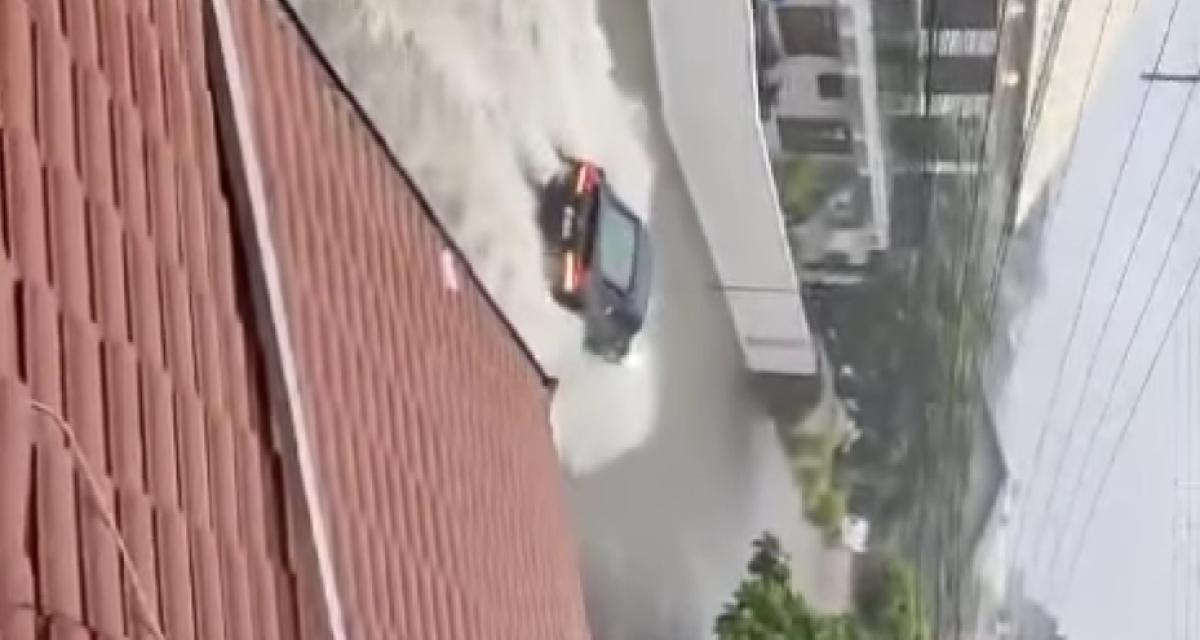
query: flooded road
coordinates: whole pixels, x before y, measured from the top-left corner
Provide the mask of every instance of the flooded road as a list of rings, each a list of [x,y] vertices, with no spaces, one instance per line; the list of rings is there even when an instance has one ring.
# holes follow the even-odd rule
[[[476,270],[544,365],[555,371],[571,357],[573,321],[548,298],[539,261],[541,246],[532,213],[537,203],[529,182],[543,182],[560,168],[558,152],[591,158],[608,168],[608,176],[635,211],[645,211],[652,176],[639,121],[646,120],[636,104],[619,96],[609,79],[611,61],[588,2],[461,0],[294,0],[294,4],[346,82],[465,251]]]
[[[549,371],[561,380],[551,416],[580,536],[590,620],[599,640],[707,638],[712,619],[741,576],[752,539],[767,528],[777,533],[792,553],[807,594],[828,609],[847,604],[850,560],[843,554],[825,552],[817,534],[802,521],[800,500],[769,420],[752,391],[695,214],[658,117],[645,0],[559,2],[550,0],[299,0],[294,2],[311,30],[463,248],[478,274]],[[535,196],[528,177],[543,178],[556,171],[558,150],[595,159],[606,167],[619,193],[648,220],[658,253],[652,313],[635,347],[636,365],[613,368],[580,353],[578,321],[556,308],[547,294],[540,266],[541,249],[534,223]]]

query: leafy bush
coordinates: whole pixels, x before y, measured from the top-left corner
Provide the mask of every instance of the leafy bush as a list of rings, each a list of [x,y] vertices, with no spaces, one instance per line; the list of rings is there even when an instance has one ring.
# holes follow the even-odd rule
[[[804,498],[806,503],[806,507],[811,505],[814,497],[828,488],[829,474],[823,469],[815,466],[805,465],[799,465],[796,469],[796,473],[800,481]]]
[[[876,636],[890,640],[928,640],[931,636],[920,601],[915,572],[911,564],[892,556],[872,559],[859,575],[857,600],[864,624]]]
[[[728,603],[714,625],[714,634],[720,640],[867,640],[854,616],[822,616],[812,611],[791,585],[791,573],[778,539],[766,532],[754,543],[754,553],[747,567],[748,576],[739,586],[732,601]]]
[[[840,535],[842,522],[847,510],[846,497],[842,491],[832,488],[827,488],[811,499],[806,509],[809,520],[824,532],[829,542],[835,539]]]
[[[753,554],[747,566],[747,574],[713,626],[717,640],[930,640],[931,636],[917,593],[915,572],[910,564],[892,556],[875,556],[869,559],[858,580],[858,613],[830,616],[815,613],[792,587],[788,559],[778,539],[769,533],[764,533],[753,545]]]
[[[837,477],[837,458],[845,435],[835,430],[829,429],[821,431],[807,431],[795,430],[789,433],[786,439],[795,479],[799,482],[804,502],[804,511],[808,520],[821,529],[830,543],[840,535],[842,521],[847,511],[847,496]]]
[[[826,428],[819,431],[793,430],[788,437],[788,446],[793,456],[808,460],[820,462],[834,458],[845,437],[844,433],[833,428]]]
[[[780,203],[789,224],[801,224],[816,210],[821,189],[821,176],[812,160],[802,157],[793,157],[780,160],[775,164],[775,174]]]

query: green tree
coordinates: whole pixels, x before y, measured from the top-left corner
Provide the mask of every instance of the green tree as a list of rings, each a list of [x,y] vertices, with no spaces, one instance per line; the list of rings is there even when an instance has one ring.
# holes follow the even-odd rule
[[[788,223],[799,224],[805,221],[816,209],[821,191],[821,177],[815,165],[810,159],[803,157],[790,157],[776,161],[775,168],[776,180],[779,193],[780,205],[784,212]]]
[[[842,523],[847,511],[845,493],[838,489],[831,486],[818,491],[810,500],[806,510],[809,520],[823,531],[827,538],[827,542],[833,542],[840,535]]]
[[[791,572],[778,538],[765,532],[753,545],[753,554],[747,566],[748,576],[740,585],[714,625],[714,632],[718,640],[867,640],[856,620],[851,616],[822,616],[812,611],[791,585]]]
[[[920,603],[915,572],[911,564],[893,556],[884,556],[870,560],[860,576],[857,598],[863,624],[873,637],[889,640],[928,640],[931,635]]]

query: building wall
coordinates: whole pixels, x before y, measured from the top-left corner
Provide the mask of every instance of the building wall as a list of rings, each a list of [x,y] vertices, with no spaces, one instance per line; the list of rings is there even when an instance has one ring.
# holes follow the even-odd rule
[[[817,374],[817,356],[807,323],[792,251],[785,234],[783,217],[758,108],[754,31],[749,2],[694,3],[688,0],[662,0],[650,3],[654,51],[665,124],[693,201],[719,277],[749,369],[758,373],[808,376]]]
[[[807,267],[804,278],[810,282],[858,282],[863,274],[841,277],[838,264],[847,264],[859,270],[870,261],[872,252],[890,247],[889,184],[877,91],[871,11],[865,0],[851,4],[833,4],[812,0],[785,0],[775,4],[788,55],[770,74],[780,85],[778,106],[766,125],[767,137],[774,156],[802,156],[810,162],[831,166],[833,174],[848,164],[854,168],[865,186],[850,183],[835,185],[804,224],[793,227],[788,231],[800,253],[799,262]],[[822,96],[821,77],[841,78],[841,98]],[[797,48],[794,43],[801,38],[831,35],[833,41],[812,50]],[[846,215],[847,206],[859,209],[858,214]],[[857,227],[847,226],[846,219],[858,219]]]
[[[775,5],[782,7],[787,7],[791,6],[800,7],[831,8],[836,9],[837,4],[829,2],[829,0],[775,0]]]
[[[777,113],[781,116],[825,118],[846,118],[848,105],[846,99],[832,99],[822,98],[818,92],[818,77],[822,74],[844,74],[844,66],[838,59],[818,56],[789,56],[780,63],[775,72],[781,84]],[[847,79],[847,91],[853,89]]]
[[[956,94],[987,94],[992,92],[995,69],[995,60],[989,55],[962,55],[958,56],[939,56],[934,58],[930,78],[930,90],[935,93]]]
[[[925,26],[936,26],[940,28],[988,28],[996,26],[1000,4],[1002,0],[947,0],[930,5],[930,9],[925,12]]]

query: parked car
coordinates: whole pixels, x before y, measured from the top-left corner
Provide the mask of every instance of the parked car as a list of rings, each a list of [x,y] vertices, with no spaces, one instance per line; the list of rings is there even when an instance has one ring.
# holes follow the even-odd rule
[[[653,262],[650,236],[644,224],[620,199],[606,180],[604,171],[593,163],[566,157],[566,170],[546,185],[543,206],[543,223],[552,260],[551,276],[553,297],[563,306],[581,314],[585,328],[584,349],[614,363],[628,356],[633,339],[641,330],[649,304]]]

